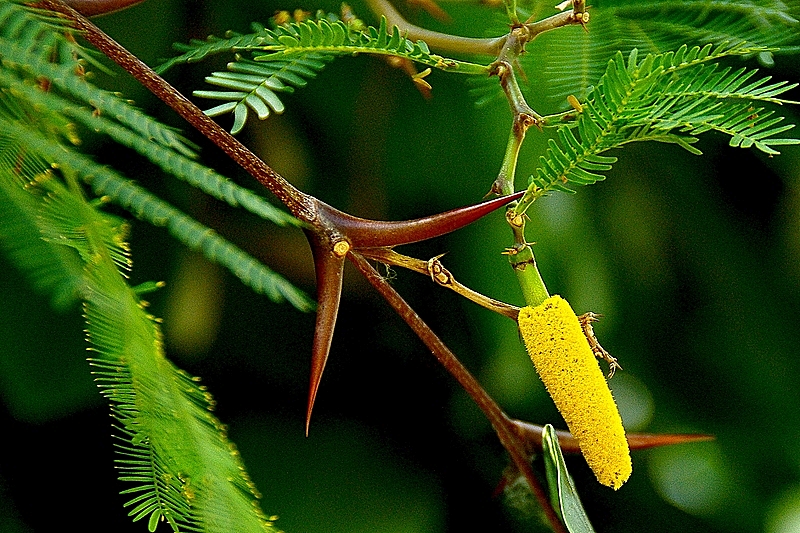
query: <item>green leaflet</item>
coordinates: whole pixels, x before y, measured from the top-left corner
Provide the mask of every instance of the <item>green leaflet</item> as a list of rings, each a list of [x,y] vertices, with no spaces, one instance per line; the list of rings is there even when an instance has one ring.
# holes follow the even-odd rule
[[[771,83],[769,77],[755,79],[754,70],[722,68],[712,62],[729,55],[746,55],[758,52],[743,45],[714,47],[710,44],[701,48],[682,46],[675,51],[656,55],[651,54],[640,60],[636,48],[625,58],[620,51],[608,63],[605,73],[591,90],[574,124],[558,126],[556,140],[551,139],[547,150],[530,182],[527,192],[516,207],[516,213],[521,214],[538,198],[552,190],[572,192],[568,185],[586,185],[604,179],[602,172],[609,171],[616,158],[600,154],[634,141],[656,141],[678,144],[696,155],[701,152],[692,146],[700,134],[713,130],[731,136],[730,145],[745,148],[754,147],[770,155],[779,154],[774,146],[800,144],[800,139],[779,136],[795,126],[791,124],[779,124],[784,120],[760,105],[794,103],[777,97],[798,85],[783,82]]]
[[[210,411],[214,401],[205,389],[165,358],[158,322],[146,312],[140,295],[159,286],[152,282],[129,288],[123,274],[130,266],[124,221],[99,210],[105,201],[114,199],[148,221],[167,226],[174,235],[229,268],[257,290],[275,299],[288,299],[299,307],[310,307],[308,298],[280,277],[219,236],[109,168],[76,150],[81,126],[107,134],[117,142],[133,148],[169,172],[223,200],[283,224],[294,220],[254,195],[192,160],[195,150],[176,131],[143,114],[121,98],[89,84],[78,68],[85,64],[59,20],[8,0],[0,0],[0,203],[0,245],[43,291],[50,292],[59,305],[83,299],[89,344],[96,355],[91,361],[99,388],[110,403],[115,422],[120,479],[128,483],[128,510],[133,519],[145,521],[151,532],[164,520],[174,531],[243,532],[274,532],[273,522],[259,509],[257,493],[221,424]],[[86,198],[86,182],[108,196],[99,201]]]
[[[0,5],[0,37],[11,42],[17,43],[19,49],[45,60],[52,60],[56,58],[59,63],[77,65],[76,56],[86,60],[89,56],[88,52],[73,40],[65,38],[65,34],[69,31],[65,20],[49,12],[36,10],[24,5],[22,0],[4,0]]]
[[[223,427],[210,411],[213,402],[209,394],[185,373],[175,368],[164,356],[159,327],[117,269],[129,267],[123,228],[117,218],[101,213],[78,193],[73,192],[50,173],[43,173],[23,188],[23,179],[9,172],[3,172],[0,190],[6,193],[14,191],[28,198],[25,213],[35,213],[37,240],[50,250],[75,250],[70,255],[82,299],[87,323],[87,337],[96,356],[92,361],[100,390],[109,399],[118,429],[118,465],[121,480],[137,484],[123,493],[132,495],[129,505],[134,520],[148,518],[151,532],[162,518],[176,531],[226,532],[231,531],[257,532],[274,531],[272,524],[254,504],[256,493],[244,470],[235,448],[226,439]]]
[[[62,121],[65,136],[73,143],[76,139],[72,123],[76,119],[90,129],[107,134],[116,141],[137,151],[171,174],[236,207],[241,206],[258,215],[279,225],[297,224],[295,219],[254,194],[195,161],[194,145],[185,140],[174,128],[168,127],[138,110],[120,96],[93,86],[75,72],[75,65],[51,63],[34,50],[20,46],[16,39],[18,33],[9,28],[0,33],[0,59],[8,62],[2,73],[1,87],[9,88],[37,108],[33,116],[48,115],[50,122]],[[48,79],[52,89],[46,93],[36,90],[30,82],[38,77]],[[41,33],[52,29],[47,25],[30,23]],[[3,37],[6,31],[12,35],[8,38]],[[65,42],[71,42],[58,33]],[[7,7],[4,1],[0,7]],[[25,11],[11,3],[18,10]]]
[[[405,38],[397,27],[389,29],[384,17],[379,27],[368,27],[363,31],[356,31],[342,21],[319,18],[280,26],[272,30],[254,24],[254,33],[246,35],[231,34],[225,39],[210,37],[207,42],[196,41],[179,47],[184,53],[159,67],[160,73],[177,64],[198,61],[212,54],[235,53],[237,58],[227,65],[227,71],[214,72],[204,80],[222,90],[194,90],[194,96],[222,101],[218,105],[206,110],[206,114],[213,117],[231,113],[235,116],[231,131],[234,135],[242,130],[252,112],[262,121],[274,113],[282,113],[285,107],[278,93],[290,93],[303,86],[321,70],[327,62],[337,57],[367,54],[399,57],[433,68],[468,74],[488,74],[487,66],[448,59],[431,53],[424,41],[412,41]]]
[[[44,240],[41,235],[43,229],[39,215],[39,205],[35,197],[24,190],[24,184],[19,181],[19,177],[4,165],[0,167],[0,203],[3,207],[0,211],[0,247],[22,271],[26,273],[33,284],[40,292],[50,295],[53,306],[59,309],[63,309],[77,301],[84,290],[84,285],[81,262],[73,251]]]
[[[136,495],[129,503],[134,521],[148,517],[151,532],[162,517],[177,531],[226,532],[230,531],[255,532],[273,531],[272,524],[253,503],[258,496],[245,472],[235,448],[226,438],[223,426],[210,412],[213,402],[209,394],[189,376],[176,368],[165,358],[158,325],[118,271],[120,264],[127,264],[126,247],[115,220],[95,210],[79,195],[72,193],[55,178],[51,177],[36,184],[43,191],[41,215],[50,238],[77,251],[84,265],[85,290],[83,295],[88,340],[97,357],[92,360],[99,387],[110,402],[122,442],[118,446],[120,479],[138,485],[124,492]]]
[[[136,484],[123,492],[133,497],[126,505],[134,520],[149,518],[151,527],[162,517],[177,531],[225,532],[230,531],[256,532],[273,531],[272,524],[253,503],[258,496],[245,472],[235,448],[225,437],[224,428],[209,410],[213,404],[210,395],[191,378],[164,358],[159,329],[124,282],[109,271],[98,270],[92,274],[91,290],[85,305],[88,339],[99,356],[92,360],[99,388],[112,404],[112,411],[119,425],[118,466],[121,480]]]
[[[332,57],[321,54],[311,53],[306,55],[286,58],[281,57],[268,61],[259,62],[240,59],[228,64],[228,71],[216,72],[205,78],[205,82],[227,90],[219,91],[194,91],[193,96],[223,101],[225,102],[205,111],[208,116],[213,117],[233,112],[235,118],[230,133],[237,134],[243,128],[251,111],[255,112],[260,121],[266,119],[273,113],[280,114],[286,108],[277,93],[291,93],[296,88],[306,86],[307,80],[314,77]]]
[[[26,273],[35,287],[43,293],[51,295],[51,301],[56,308],[63,308],[75,302],[81,294],[83,282],[82,267],[74,252],[48,242],[41,237],[43,229],[39,215],[40,205],[35,196],[25,190],[26,186],[40,176],[44,176],[49,169],[47,162],[36,155],[26,153],[24,131],[0,130],[0,203],[3,207],[0,211],[0,246],[19,268]],[[0,116],[11,112],[10,105],[20,111],[19,107],[0,97]]]
[[[132,148],[158,165],[164,170],[198,188],[206,193],[235,207],[240,206],[265,219],[282,226],[298,224],[297,220],[281,210],[273,206],[257,195],[193,160],[166,139],[162,142],[142,142],[142,134],[147,132],[132,131],[123,125],[105,118],[105,113],[94,113],[85,107],[77,105],[55,94],[42,92],[18,79],[6,72],[0,72],[0,87],[5,86],[40,108],[58,108],[64,116],[77,120],[89,128],[98,131],[102,131],[121,144]],[[164,130],[170,134],[173,130]]]
[[[201,251],[207,258],[227,268],[243,282],[257,293],[266,295],[275,302],[287,301],[299,310],[308,311],[313,309],[314,303],[305,293],[296,288],[284,278],[267,267],[211,230],[145,190],[115,173],[98,167],[89,183],[97,194],[107,196],[130,211],[136,216],[157,226],[165,226],[174,237],[186,244],[189,248]]]
[[[313,306],[309,298],[285,279],[208,228],[112,170],[96,163],[76,152],[64,151],[60,144],[51,141],[35,131],[29,130],[24,133],[29,148],[65,168],[70,168],[91,184],[97,194],[104,196],[124,207],[138,217],[158,226],[165,226],[171,234],[191,248],[202,251],[209,259],[227,268],[255,291],[266,295],[275,302],[287,301],[301,310],[310,310]],[[0,119],[0,131],[14,127],[24,130],[24,125],[10,124]]]
[[[800,5],[797,1],[777,2],[769,0],[738,1],[712,0],[608,0],[592,7],[588,33],[577,27],[543,35],[530,44],[528,55],[521,58],[523,65],[543,69],[548,94],[562,103],[567,95],[574,94],[582,99],[587,96],[589,87],[604,72],[608,58],[618,50],[627,56],[635,47],[643,54],[658,54],[673,50],[684,44],[703,46],[709,42],[716,46],[726,43],[738,43],[755,50],[751,53],[765,66],[772,64],[774,54],[797,52],[800,42]],[[545,58],[542,66],[532,64],[535,58]]]

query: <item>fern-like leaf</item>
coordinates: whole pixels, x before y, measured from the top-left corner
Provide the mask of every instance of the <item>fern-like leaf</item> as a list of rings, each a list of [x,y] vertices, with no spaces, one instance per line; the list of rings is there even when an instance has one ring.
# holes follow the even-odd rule
[[[52,91],[90,109],[136,134],[140,143],[155,143],[191,158],[195,157],[194,146],[185,139],[173,128],[168,127],[137,109],[118,95],[91,85],[81,76],[76,73],[74,66],[49,62],[19,45],[15,40],[0,38],[0,57],[7,65],[3,68],[9,80],[12,76],[21,81],[46,79]],[[43,109],[53,109],[50,105]]]
[[[268,31],[262,24],[252,23],[252,34],[242,34],[231,31],[227,32],[225,38],[213,36],[208,37],[206,41],[194,40],[188,43],[176,43],[172,46],[178,51],[183,53],[175,57],[171,58],[155,68],[157,73],[163,74],[172,67],[182,64],[187,64],[201,61],[212,55],[236,53],[252,49],[273,40],[273,32]]]
[[[65,117],[56,117],[46,112],[37,112],[25,102],[12,98],[7,89],[0,86],[0,207],[0,246],[20,269],[28,275],[33,285],[43,293],[50,295],[53,306],[63,308],[74,302],[80,297],[83,287],[82,267],[74,252],[48,242],[42,237],[46,229],[42,224],[40,215],[41,205],[29,185],[46,176],[50,169],[49,163],[38,154],[28,148],[26,131],[9,125],[24,119],[30,126],[43,125],[51,135],[68,142],[74,138],[74,132]]]
[[[260,120],[268,118],[272,112],[279,114],[286,108],[278,95],[279,92],[290,93],[296,88],[303,87],[307,84],[306,80],[315,77],[318,71],[322,69],[331,56],[320,54],[309,54],[304,56],[281,58],[261,63],[242,59],[228,64],[228,71],[216,72],[204,79],[207,83],[229,90],[221,91],[194,91],[193,96],[225,101],[226,102],[205,111],[207,115],[213,117],[232,112],[234,116],[234,122],[231,128],[231,134],[239,133],[244,126],[250,111],[254,111]]]
[[[258,496],[221,424],[210,411],[213,401],[207,391],[192,378],[172,365],[165,357],[158,323],[146,310],[135,291],[129,287],[120,268],[127,269],[129,262],[118,219],[103,213],[86,200],[82,192],[65,184],[53,173],[46,173],[24,190],[37,203],[41,232],[53,245],[74,250],[82,265],[84,311],[90,348],[97,356],[92,360],[98,385],[111,404],[111,410],[118,427],[118,464],[121,481],[136,484],[123,492],[133,496],[127,505],[134,520],[148,519],[148,530],[154,531],[161,520],[166,521],[174,532],[188,531],[265,533],[275,531],[272,521],[262,513],[256,503]]]
[[[309,297],[292,285],[288,281],[205,226],[179,211],[143,188],[134,184],[109,168],[95,163],[81,154],[63,150],[59,144],[51,141],[35,131],[27,131],[26,138],[29,147],[50,160],[83,176],[90,184],[97,194],[117,203],[139,217],[157,226],[166,226],[172,235],[191,248],[200,250],[211,260],[227,268],[255,291],[277,302],[287,301],[304,312],[314,307]],[[5,125],[0,120],[0,132]]]
[[[211,413],[208,393],[165,359],[158,326],[145,311],[133,292],[112,269],[110,263],[96,262],[88,268],[89,289],[85,306],[88,339],[105,371],[99,378],[102,392],[112,401],[112,412],[122,427],[121,436],[125,442],[118,447],[120,480],[136,484],[125,493],[136,494],[127,504],[134,520],[148,518],[149,531],[153,531],[160,520],[165,519],[175,531],[227,532],[203,510],[211,501],[222,500],[218,510],[234,524],[237,531],[260,533],[273,530],[272,525],[254,504],[257,494],[245,474],[237,454],[225,437],[222,426]],[[242,491],[242,485],[251,490]]]
[[[0,246],[7,255],[30,279],[33,285],[42,293],[50,296],[53,306],[59,309],[63,309],[78,300],[84,289],[82,265],[79,259],[73,251],[43,239],[43,228],[39,214],[39,201],[24,189],[28,182],[22,181],[16,171],[0,163],[0,242]],[[6,151],[0,146],[0,156]]]
[[[673,50],[684,44],[694,45],[736,43],[754,50],[753,54],[765,65],[772,65],[774,53],[791,53],[800,50],[800,4],[795,0],[780,2],[769,0],[610,0],[592,7],[589,33],[573,27],[542,35],[529,45],[530,55],[521,57],[523,64],[543,71],[548,94],[562,102],[569,93],[584,98],[590,85],[604,72],[607,60],[619,49],[625,56],[635,47],[643,54],[658,54]],[[543,65],[535,64],[536,58],[543,58]]]
[[[309,311],[314,308],[313,300],[282,277],[219,235],[211,229],[201,224],[149,192],[112,171],[106,170],[98,166],[89,182],[96,193],[105,196],[128,210],[136,216],[156,226],[164,226],[176,238],[192,249],[201,251],[208,259],[228,269],[244,283],[257,293],[265,295],[275,302],[287,301],[300,311]]]
[[[449,59],[431,53],[424,41],[412,41],[404,37],[398,27],[388,28],[384,17],[378,27],[367,27],[362,31],[356,31],[344,22],[322,17],[279,26],[273,30],[254,25],[254,33],[248,35],[230,34],[227,39],[210,38],[206,43],[194,42],[181,47],[184,53],[160,66],[160,72],[176,64],[197,61],[212,54],[235,53],[238,58],[227,65],[228,71],[212,73],[205,81],[225,90],[205,90],[193,92],[195,96],[219,100],[223,102],[205,111],[210,117],[233,113],[232,134],[241,131],[252,111],[262,120],[274,113],[281,113],[285,107],[278,94],[287,93],[306,85],[306,80],[312,78],[325,66],[326,62],[336,57],[366,54],[400,57],[430,67],[454,72],[485,75],[488,71],[487,66]]]
[[[258,293],[266,295],[275,302],[287,301],[299,309],[305,311],[313,308],[313,303],[305,294],[279,275],[206,227],[176,209],[144,189],[132,183],[114,171],[96,163],[76,152],[63,150],[61,145],[23,123],[4,121],[0,115],[0,131],[15,131],[24,136],[28,149],[42,157],[72,171],[90,181],[98,195],[104,195],[128,209],[138,216],[156,225],[167,227],[171,234],[193,249],[199,249],[210,259],[229,269],[241,280]]]
[[[151,143],[142,142],[142,131],[137,132],[105,117],[105,113],[96,113],[85,107],[77,105],[55,94],[43,92],[23,82],[6,72],[0,72],[0,87],[4,86],[41,108],[57,108],[66,116],[76,120],[93,130],[103,132],[122,145],[130,147],[161,167],[165,171],[179,178],[234,207],[241,206],[259,216],[282,226],[298,224],[297,220],[281,210],[273,206],[254,193],[236,184],[208,168],[194,161],[181,151],[176,151],[172,141]]]
[[[56,59],[59,63],[76,65],[77,58],[87,59],[91,57],[90,52],[81,46],[73,39],[68,36],[72,31],[66,20],[48,11],[35,10],[25,5],[22,0],[6,0],[0,3],[0,38],[16,43],[28,53],[35,55],[44,60],[51,60]]]
[[[731,136],[730,145],[744,148],[754,147],[770,155],[778,153],[774,146],[800,144],[800,139],[779,137],[794,126],[790,124],[780,124],[784,118],[774,116],[774,112],[755,106],[753,102],[774,104],[795,103],[778,98],[797,84],[771,83],[769,78],[754,79],[754,71],[724,69],[712,62],[727,56],[749,54],[755,51],[742,45],[713,48],[710,44],[701,48],[682,46],[674,52],[656,55],[650,54],[640,61],[636,48],[625,58],[620,51],[609,63],[605,73],[590,93],[575,124],[560,126],[557,131],[557,140],[551,139],[545,155],[540,158],[540,164],[516,210],[521,214],[537,198],[552,190],[572,191],[567,184],[586,185],[604,179],[602,172],[609,171],[616,158],[600,155],[609,150],[631,142],[648,140],[678,144],[693,153],[701,153],[691,145],[697,141],[697,135],[714,130]]]

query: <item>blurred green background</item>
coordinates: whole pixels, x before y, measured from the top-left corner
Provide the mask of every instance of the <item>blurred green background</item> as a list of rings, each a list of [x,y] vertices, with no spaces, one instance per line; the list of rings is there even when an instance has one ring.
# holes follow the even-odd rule
[[[626,147],[606,181],[572,195],[554,194],[531,207],[528,233],[549,291],[566,296],[578,313],[592,310],[605,316],[594,330],[625,369],[610,381],[629,431],[712,433],[716,441],[634,453],[634,476],[618,493],[598,485],[580,457],[567,460],[597,532],[800,532],[800,149],[788,146],[778,158],[727,147],[727,139],[711,135],[700,142],[704,157],[691,156],[677,147],[652,144]],[[351,270],[346,278],[341,313],[308,438],[302,435],[314,317],[252,294],[232,276],[175,243],[161,230],[136,222],[132,228],[133,282],[165,280],[166,288],[150,296],[152,312],[163,317],[168,353],[179,366],[204,379],[263,497],[262,507],[289,533],[384,532],[538,531],[539,522],[492,496],[506,462],[505,455],[481,413],[374,291]],[[357,57],[335,60],[307,87],[286,98],[287,113],[247,127],[240,138],[293,183],[329,203],[357,215],[385,219],[411,218],[475,202],[486,193],[501,163],[511,119],[503,99],[476,110],[463,79],[433,72],[433,99],[424,100],[402,72],[375,58]],[[130,524],[114,469],[110,419],[88,371],[80,307],[56,311],[0,256],[0,351],[0,532],[59,531],[72,524],[86,531],[146,531],[145,523]],[[538,380],[512,323],[432,285],[428,278],[395,269],[392,282],[513,417],[564,427]],[[298,5],[237,0],[154,0],[97,21],[105,30],[151,65],[172,54],[170,44],[231,29],[246,33],[251,21],[265,21],[278,9],[340,9],[337,1]],[[202,196],[101,139],[87,139],[87,149],[230,238],[313,294],[313,269],[302,232],[273,227]],[[498,212],[456,234],[401,250],[424,259],[447,251],[444,263],[460,281],[483,293],[521,306],[522,298],[502,251],[512,240]],[[445,4],[456,19],[453,30],[479,35],[497,19],[488,7]],[[184,127],[169,110],[121,74],[103,81],[169,123]],[[223,63],[216,60],[170,71],[166,77],[184,92],[203,87],[202,77]],[[532,130],[523,151],[518,186],[522,188],[544,145],[544,135]],[[203,161],[254,189],[253,181],[194,135],[203,147]],[[800,59],[781,57],[771,73],[779,79],[800,79]],[[560,104],[542,95],[530,101],[541,112],[553,112]],[[417,8],[405,8],[411,20],[430,25],[432,19]],[[376,22],[361,3],[351,3],[366,22]],[[797,122],[797,109],[781,109]],[[534,85],[539,71],[527,72]]]

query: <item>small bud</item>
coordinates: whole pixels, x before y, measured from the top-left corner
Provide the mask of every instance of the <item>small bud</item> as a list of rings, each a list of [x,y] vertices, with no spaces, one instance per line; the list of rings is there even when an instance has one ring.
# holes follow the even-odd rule
[[[567,96],[567,100],[571,107],[580,113],[583,112],[583,107],[578,100],[574,95],[571,94]]]
[[[518,321],[523,340],[540,377],[572,433],[577,439],[582,453],[599,482],[616,490],[628,479],[632,471],[632,466],[627,442],[620,415],[603,374],[574,312],[566,301],[555,294],[537,307],[526,307],[520,310]]]
[[[350,245],[347,241],[341,240],[335,243],[333,247],[333,253],[338,257],[343,257],[350,251]]]

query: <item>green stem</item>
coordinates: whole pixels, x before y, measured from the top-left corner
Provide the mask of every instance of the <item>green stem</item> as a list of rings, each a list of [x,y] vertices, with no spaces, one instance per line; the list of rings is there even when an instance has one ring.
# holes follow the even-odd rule
[[[528,245],[522,252],[510,259],[513,268],[521,288],[525,300],[527,305],[535,307],[543,303],[550,295],[538,270],[531,246]]]
[[[507,212],[507,219],[514,235],[515,245],[506,251],[511,265],[516,275],[526,303],[530,306],[537,306],[544,302],[550,295],[538,270],[531,245],[525,241],[524,232],[524,216],[513,215],[514,210],[510,208]]]
[[[514,192],[515,171],[516,169],[519,151],[525,136],[518,135],[516,128],[512,128],[508,141],[506,150],[499,173],[492,186],[491,192],[501,195],[506,195]]]

